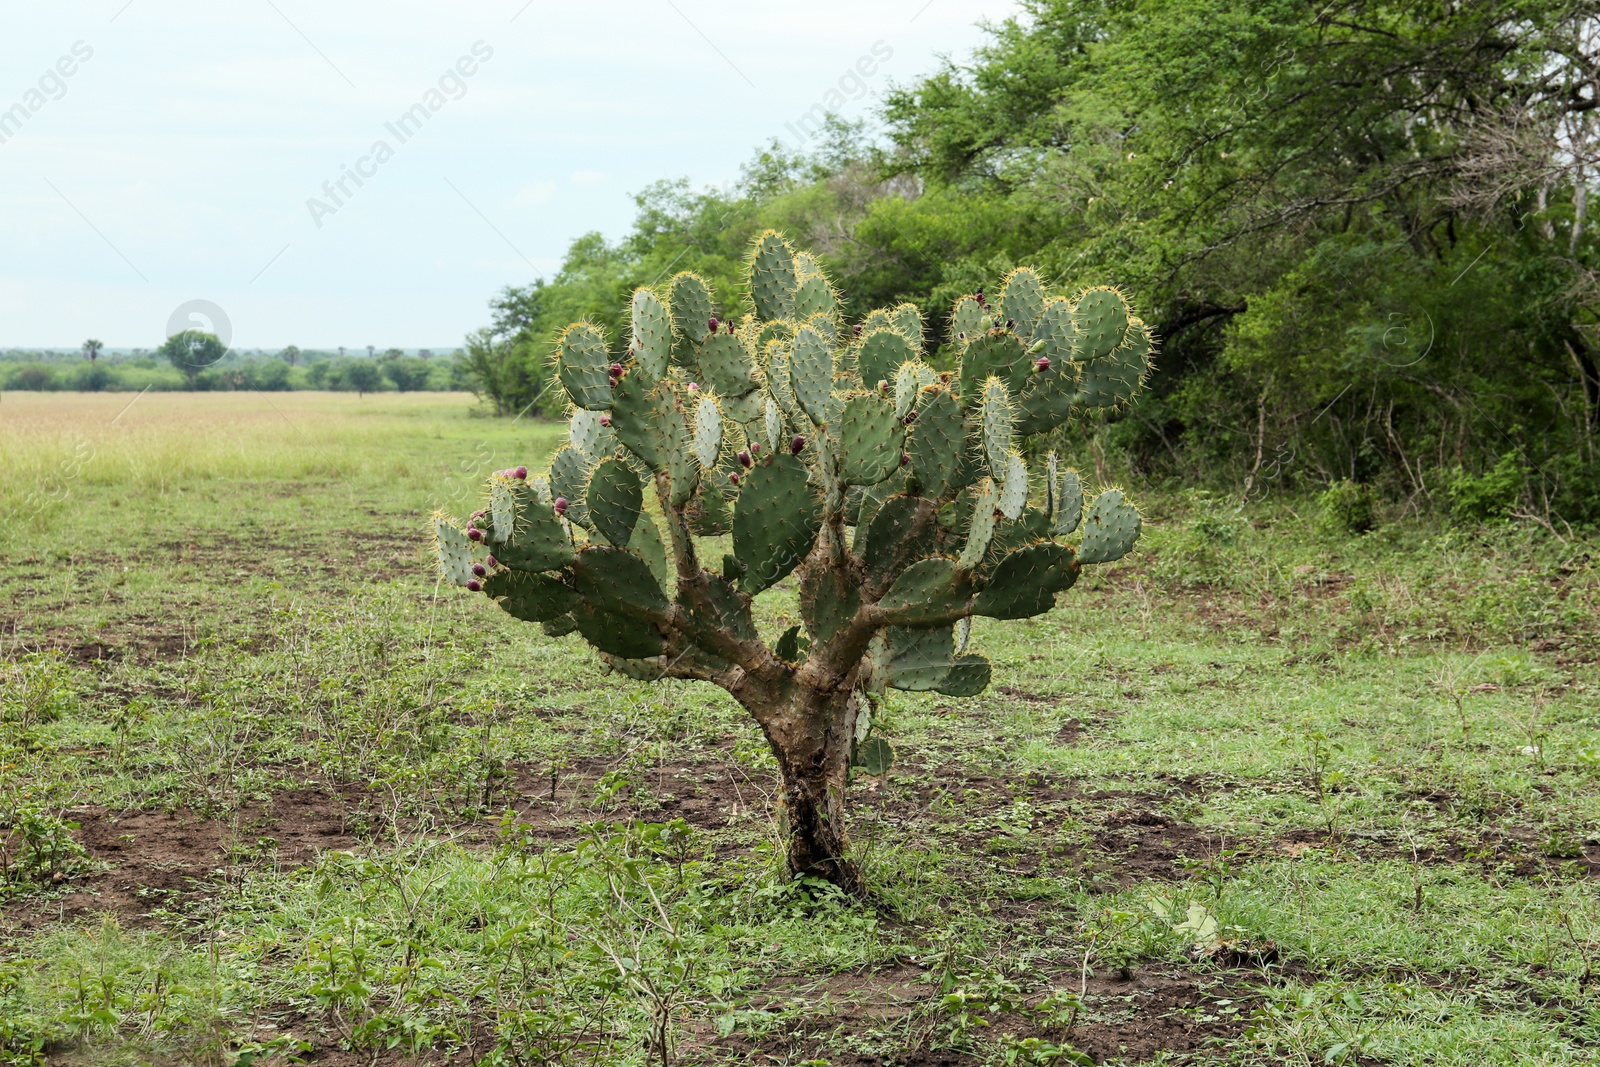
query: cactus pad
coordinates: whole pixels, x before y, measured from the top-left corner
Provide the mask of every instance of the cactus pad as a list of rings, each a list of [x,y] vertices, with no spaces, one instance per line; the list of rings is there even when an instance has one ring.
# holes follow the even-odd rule
[[[879,380],[894,384],[897,372],[903,363],[916,360],[919,354],[917,348],[896,329],[880,329],[864,336],[859,347],[857,357],[860,376],[865,389],[875,389]]]
[[[1083,509],[1083,496],[1081,480],[1077,471],[1070,468],[1061,474],[1054,496],[1054,507],[1052,531],[1053,536],[1065,536],[1075,532],[1081,520]]]
[[[813,424],[821,426],[828,422],[831,414],[834,374],[833,357],[828,340],[815,328],[808,326],[798,331],[789,357],[790,384],[798,405]]]
[[[867,739],[856,747],[852,765],[863,773],[873,777],[881,777],[887,774],[894,763],[895,751],[893,747],[888,741],[874,736]]]
[[[958,569],[954,560],[937,557],[918,560],[903,570],[879,602],[879,606],[894,625],[913,627],[947,624],[963,614],[972,598],[972,590],[969,575]]]
[[[576,589],[581,597],[592,606],[604,611],[636,618],[648,618],[661,615],[668,610],[669,604],[658,580],[645,560],[625,550],[604,546],[590,546],[579,552],[573,565]]]
[[[1084,290],[1077,298],[1073,311],[1076,342],[1074,358],[1081,362],[1091,362],[1104,357],[1123,344],[1129,321],[1128,304],[1117,290],[1106,287],[1095,287]]]
[[[670,389],[664,384],[652,384],[645,375],[635,373],[623,375],[613,393],[612,428],[618,441],[654,471],[666,470],[670,455],[669,424],[678,419]]]
[[[774,231],[768,230],[757,238],[749,266],[750,293],[757,317],[763,320],[793,318],[795,292],[798,285],[793,251],[782,237]]]
[[[983,310],[971,295],[961,297],[953,307],[951,315],[951,341],[959,347],[974,340],[982,328]]]
[[[498,601],[501,608],[514,617],[524,621],[543,622],[554,620],[570,612],[577,602],[577,593],[553,575],[513,570],[503,570],[489,576],[483,583],[483,593]]]
[[[431,522],[439,571],[445,579],[457,585],[463,586],[474,577],[472,569],[473,561],[472,543],[465,532],[444,514],[435,512]]]
[[[999,378],[992,376],[983,383],[979,413],[983,445],[991,476],[998,480],[1005,478],[1007,471],[1006,459],[1012,448],[1014,417],[1009,390]]]
[[[1044,310],[1046,301],[1045,290],[1041,279],[1037,272],[1030,268],[1023,267],[1012,271],[1004,281],[998,304],[999,315],[1002,320],[1009,319],[1013,321],[1016,332],[1023,335],[1032,335]]]
[[[584,408],[575,408],[569,419],[569,442],[589,463],[596,463],[614,453],[618,445],[614,431],[608,426],[601,424],[602,413]]]
[[[566,445],[552,457],[549,479],[550,488],[556,497],[567,499],[566,519],[582,527],[589,528],[590,522],[584,499],[590,475],[590,463],[575,449]]]
[[[1133,548],[1141,533],[1142,521],[1137,509],[1124,501],[1123,493],[1118,489],[1108,489],[1099,494],[1089,509],[1084,524],[1083,540],[1078,555],[1079,562],[1086,565],[1112,562],[1123,557]]]
[[[1028,618],[1047,612],[1054,606],[1054,595],[1071,587],[1081,570],[1071,548],[1051,542],[1041,542],[1012,551],[1002,559],[991,575],[985,587],[973,600],[972,613],[1002,619]]]
[[[1128,342],[1103,358],[1084,364],[1075,403],[1085,407],[1112,407],[1128,402],[1138,390],[1148,369],[1151,344],[1149,333],[1142,323],[1135,320],[1128,332]]]
[[[847,485],[873,485],[884,480],[901,467],[904,427],[896,416],[893,402],[874,393],[853,396],[844,403],[838,421],[839,477]]]
[[[719,332],[705,337],[697,355],[699,369],[704,380],[699,383],[702,388],[708,386],[721,396],[728,398],[740,398],[753,391],[757,386],[753,361],[742,340],[735,334]]]
[[[1019,392],[1025,384],[1030,366],[1029,357],[1022,341],[1016,334],[1007,332],[987,332],[968,343],[961,359],[959,383],[959,391],[963,405],[969,407],[982,401],[983,385],[991,375],[1000,379],[1012,395]]]
[[[800,321],[806,321],[818,315],[831,315],[837,311],[837,299],[826,278],[821,273],[812,273],[800,279],[794,295],[793,304],[794,317]]]
[[[625,548],[630,542],[642,508],[642,489],[637,475],[623,460],[612,458],[604,461],[595,468],[587,487],[585,498],[590,520],[595,530],[613,546]]]
[[[807,465],[797,456],[780,454],[752,469],[745,481],[735,510],[733,525],[734,554],[745,567],[740,579],[742,589],[752,596],[786,577],[808,554],[821,526],[821,509],[809,483]]]
[[[695,364],[695,355],[702,340],[708,332],[708,321],[715,311],[709,286],[699,276],[689,272],[683,272],[673,277],[667,288],[673,334],[672,362],[678,365],[692,368]]]
[[[691,448],[692,454],[703,469],[710,470],[716,466],[723,439],[723,424],[722,413],[715,399],[703,396],[696,404],[694,411],[694,427]]]
[[[597,328],[587,323],[577,323],[563,332],[557,343],[557,367],[559,380],[575,405],[592,410],[604,410],[611,407],[611,380],[609,371],[612,362],[604,338]]]
[[[635,290],[631,302],[632,346],[639,369],[652,379],[659,380],[665,376],[668,366],[672,341],[672,325],[668,311],[656,293],[646,287]]]
[[[910,468],[927,496],[937,499],[947,498],[960,488],[964,453],[967,447],[966,428],[959,402],[945,389],[937,388],[923,392],[921,404],[915,410],[916,420],[910,431],[907,449],[910,459]]]
[[[1004,472],[997,504],[997,508],[1004,518],[1014,521],[1020,518],[1027,503],[1028,489],[1028,470],[1019,452],[1012,451],[1006,454]]]
[[[907,628],[891,627],[888,631],[888,686],[907,691],[933,691],[945,682],[955,661],[953,628],[949,626],[928,628]]]
[[[974,653],[968,653],[958,656],[944,680],[937,686],[936,691],[943,695],[954,697],[969,697],[978,695],[988,688],[992,675],[991,665],[987,657]]]

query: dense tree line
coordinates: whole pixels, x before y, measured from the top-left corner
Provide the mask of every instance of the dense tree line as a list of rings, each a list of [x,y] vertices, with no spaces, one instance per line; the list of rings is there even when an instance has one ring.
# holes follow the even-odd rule
[[[866,145],[859,130],[835,122],[822,149],[801,158],[776,145],[758,155],[728,192],[663,182],[642,194],[634,230],[614,245],[593,234],[576,241],[555,279],[500,294],[493,324],[476,339],[480,364],[502,375],[505,410],[539,402],[550,335],[582,316],[612,327],[629,289],[693,268],[730,293],[750,234],[770,224],[818,251],[855,313],[909,298],[940,328],[952,300],[1018,262],[1039,263],[1062,285],[1115,281],[1146,311],[1164,344],[1150,394],[1128,414],[1078,431],[1146,473],[1231,485],[1249,496],[1276,486],[1358,485],[1413,507],[1446,506],[1484,517],[1518,513],[1552,524],[1600,520],[1600,263],[1586,205],[1600,162],[1594,117],[1600,97],[1600,4],[1541,0],[1394,3],[1284,0],[1028,0],[974,57],[893,92],[883,107],[884,137]]]

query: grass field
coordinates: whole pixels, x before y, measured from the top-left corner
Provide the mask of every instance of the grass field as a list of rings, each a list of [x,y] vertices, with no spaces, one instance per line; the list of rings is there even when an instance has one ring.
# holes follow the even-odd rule
[[[1087,576],[1047,617],[976,625],[974,642],[996,662],[994,687],[974,700],[893,693],[882,720],[900,755],[888,776],[852,783],[853,833],[878,900],[870,909],[780,879],[769,807],[772,765],[757,730],[719,690],[606,675],[576,637],[557,640],[435,580],[420,531],[431,508],[470,511],[483,474],[547,455],[559,427],[478,417],[463,396],[5,394],[0,414],[0,1064],[646,1064],[924,1064],[1571,1064],[1600,1062],[1600,590],[1595,539],[1568,541],[1509,526],[1471,531],[1396,519],[1361,537],[1320,531],[1303,502],[1269,502],[1242,513],[1220,497],[1170,488],[1144,491],[1147,539],[1130,560]],[[791,582],[763,602],[762,627],[775,633],[796,610]]]

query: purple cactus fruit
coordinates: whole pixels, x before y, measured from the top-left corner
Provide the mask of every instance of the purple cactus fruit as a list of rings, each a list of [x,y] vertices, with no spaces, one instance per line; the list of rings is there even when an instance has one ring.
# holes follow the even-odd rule
[[[493,555],[489,555],[486,562],[488,567],[493,568],[498,566],[498,562]]]
[[[481,531],[474,527],[469,527],[467,534],[468,538],[473,541],[478,541],[482,540],[483,535]]]
[[[914,411],[908,411],[903,420],[903,424],[908,426],[914,422],[916,418],[916,412]]]
[[[797,455],[804,449],[806,442],[805,438],[800,435],[795,435],[790,442],[790,449],[792,454]]]
[[[750,444],[750,451],[753,456],[759,456],[761,450],[761,446],[757,441]]]
[[[621,378],[624,369],[621,363],[613,363],[610,367],[609,373],[612,378]]]
[[[482,585],[477,579],[470,579],[465,584],[468,591],[477,592],[482,589]]]
[[[729,477],[732,484],[737,485],[740,483],[740,474],[736,473],[730,473]]]
[[[1051,365],[1051,363],[1048,357],[1041,356],[1036,360],[1035,365],[1037,371],[1042,372],[1048,370]]]
[[[708,321],[708,328],[711,333],[717,332],[719,325],[719,320],[715,317],[711,317]]]
[[[900,466],[904,467],[910,464],[910,460],[909,454],[903,452],[900,458]]]
[[[599,419],[600,426],[610,428],[612,420],[609,413],[602,413]]]
[[[692,393],[697,392],[699,388],[696,382],[689,382],[687,385],[687,390]]]
[[[974,296],[975,301],[981,306],[986,306],[986,299],[982,289],[978,289]]]
[[[524,480],[528,477],[528,468],[524,465],[519,465],[513,472],[515,479]]]
[[[564,515],[568,507],[568,500],[563,496],[556,498],[552,504],[557,515]]]
[[[486,576],[487,571],[484,565],[480,564],[474,564],[472,568],[472,573],[480,578]]]
[[[753,465],[753,460],[750,452],[746,451],[740,451],[737,455],[737,459],[742,466],[748,469]]]
[[[854,336],[860,336],[862,332],[862,324],[856,324],[853,328]]]
[[[882,395],[887,396],[889,393],[889,383],[885,380],[880,380],[878,383],[878,389]]]

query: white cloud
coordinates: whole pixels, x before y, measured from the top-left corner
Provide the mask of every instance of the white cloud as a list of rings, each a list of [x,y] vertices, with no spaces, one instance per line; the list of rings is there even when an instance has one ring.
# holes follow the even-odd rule
[[[538,207],[547,204],[556,196],[556,183],[549,181],[535,181],[523,186],[512,198],[513,205],[522,208]]]

